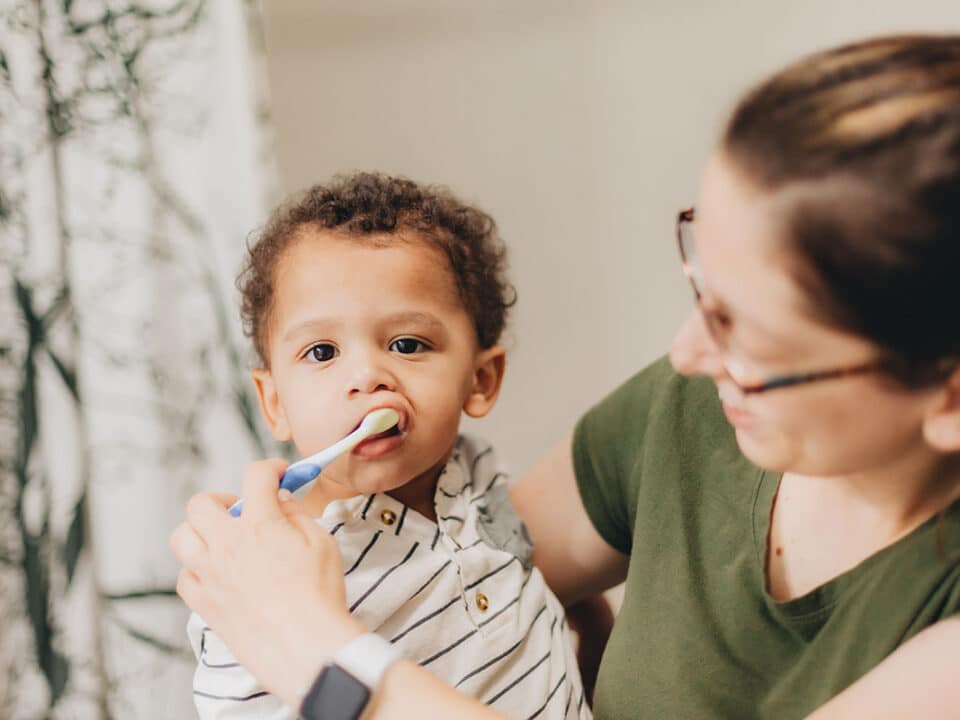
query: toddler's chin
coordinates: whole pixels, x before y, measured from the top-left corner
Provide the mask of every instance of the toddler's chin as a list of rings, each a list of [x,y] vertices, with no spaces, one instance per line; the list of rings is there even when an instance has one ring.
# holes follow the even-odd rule
[[[356,493],[365,495],[389,493],[408,484],[409,479],[398,480],[395,476],[385,477],[382,476],[378,477],[356,477],[350,485],[355,489]]]

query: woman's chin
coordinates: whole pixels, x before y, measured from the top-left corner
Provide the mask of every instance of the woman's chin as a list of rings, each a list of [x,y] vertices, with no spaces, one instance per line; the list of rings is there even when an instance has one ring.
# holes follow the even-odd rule
[[[759,433],[755,430],[735,429],[737,443],[743,455],[752,463],[758,467],[773,472],[779,472],[786,471],[792,464],[792,455],[783,442],[774,437]]]

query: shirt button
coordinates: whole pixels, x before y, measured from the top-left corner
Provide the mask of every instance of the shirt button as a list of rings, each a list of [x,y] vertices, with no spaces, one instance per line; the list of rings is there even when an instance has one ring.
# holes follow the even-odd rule
[[[394,524],[397,518],[396,514],[392,511],[388,509],[381,510],[380,516],[381,520],[384,524],[389,526]]]
[[[489,601],[487,597],[482,593],[478,592],[476,596],[476,604],[478,608],[481,612],[485,612],[489,607]]]

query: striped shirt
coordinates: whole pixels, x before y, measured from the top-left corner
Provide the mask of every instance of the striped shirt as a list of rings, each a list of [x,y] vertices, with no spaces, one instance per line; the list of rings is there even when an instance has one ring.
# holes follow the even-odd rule
[[[439,479],[435,497],[436,523],[383,493],[331,502],[318,520],[338,541],[344,562],[347,606],[366,628],[393,642],[404,654],[451,685],[513,718],[577,719],[590,718],[562,608],[530,561],[531,546],[525,528],[508,503],[506,475],[499,470],[491,447],[462,435]],[[195,613],[188,622],[188,635],[199,662],[194,676],[194,698],[202,720],[230,718],[293,719],[297,713],[266,692]]]

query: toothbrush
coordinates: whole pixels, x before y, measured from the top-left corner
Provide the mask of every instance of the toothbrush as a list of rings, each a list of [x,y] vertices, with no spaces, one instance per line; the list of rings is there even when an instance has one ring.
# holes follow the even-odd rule
[[[288,467],[281,479],[279,488],[288,490],[292,493],[302,488],[315,479],[323,469],[327,465],[343,453],[351,450],[368,437],[387,431],[399,423],[399,415],[394,409],[382,408],[370,412],[363,419],[358,428],[337,442],[313,455],[296,462]],[[242,510],[243,500],[239,499],[229,510],[232,516],[239,517]]]

